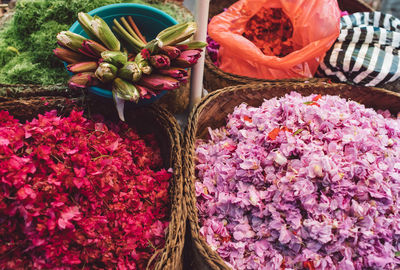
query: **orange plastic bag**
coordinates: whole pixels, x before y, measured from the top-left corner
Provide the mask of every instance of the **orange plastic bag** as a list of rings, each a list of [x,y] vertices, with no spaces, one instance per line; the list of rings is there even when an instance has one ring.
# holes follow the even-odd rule
[[[340,10],[336,0],[239,0],[224,12],[214,17],[209,24],[208,31],[209,36],[220,44],[219,57],[220,68],[226,72],[255,78],[268,79],[280,79],[289,78],[312,77],[316,71],[325,54],[330,48],[339,35],[340,31]],[[289,18],[293,26],[293,36],[292,36],[294,51],[284,57],[270,56],[264,55],[260,49],[252,42],[243,36],[247,22],[262,8],[281,8]]]

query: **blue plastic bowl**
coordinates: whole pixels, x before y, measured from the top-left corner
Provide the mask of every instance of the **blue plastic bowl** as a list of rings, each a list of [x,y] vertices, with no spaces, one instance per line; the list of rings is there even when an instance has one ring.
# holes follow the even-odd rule
[[[132,16],[132,17],[143,35],[145,36],[147,41],[149,41],[155,38],[159,32],[170,26],[174,25],[178,23],[173,17],[158,9],[145,5],[130,3],[123,3],[119,4],[113,4],[101,7],[87,13],[92,16],[96,15],[102,18],[111,28],[114,19],[118,19],[125,16]],[[89,91],[97,95],[108,98],[112,98],[112,93],[110,90],[92,86],[89,87]],[[77,20],[70,28],[69,31],[76,33],[88,38],[88,37]],[[162,97],[168,91],[162,91],[161,93],[149,99],[140,99],[138,104],[150,104]]]

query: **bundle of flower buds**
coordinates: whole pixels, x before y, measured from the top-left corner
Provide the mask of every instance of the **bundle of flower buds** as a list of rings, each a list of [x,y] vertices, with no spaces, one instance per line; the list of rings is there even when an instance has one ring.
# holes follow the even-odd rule
[[[68,84],[70,88],[84,88],[95,85],[102,84],[113,92],[113,96],[120,114],[121,119],[123,119],[122,111],[124,100],[137,102],[141,99],[148,99],[159,94],[161,91],[178,89],[181,83],[187,82],[188,73],[186,69],[196,64],[206,43],[193,41],[190,40],[197,28],[196,23],[192,22],[179,24],[167,28],[159,33],[156,38],[147,43],[145,38],[139,30],[132,17],[120,18],[121,24],[115,19],[112,29],[123,41],[122,45],[105,21],[97,16],[92,17],[88,14],[80,12],[78,16],[78,21],[91,40],[69,31],[63,31],[57,35],[58,44],[63,47],[54,50],[55,56],[68,63],[67,69],[71,72],[76,74],[70,79]]]

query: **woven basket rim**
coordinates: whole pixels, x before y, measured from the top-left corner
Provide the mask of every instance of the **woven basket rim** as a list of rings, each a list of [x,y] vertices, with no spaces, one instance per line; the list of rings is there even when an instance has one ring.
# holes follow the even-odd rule
[[[311,86],[327,88],[335,88],[333,87],[342,88],[346,88],[367,89],[372,92],[382,95],[385,95],[400,99],[400,93],[391,91],[383,88],[375,87],[371,87],[355,85],[340,83],[336,83],[324,81],[309,81],[307,80],[303,82],[293,81],[275,81],[257,82],[245,84],[230,86],[222,88],[210,93],[206,96],[202,98],[198,104],[194,107],[189,116],[189,121],[191,120],[194,114],[200,110],[207,104],[220,95],[224,93],[233,92],[242,89],[253,89],[268,88],[273,86],[286,87],[296,87]]]
[[[174,117],[166,109],[153,105],[139,108],[144,113],[148,114],[150,119],[155,120],[148,125],[154,125],[154,122],[158,123],[158,127],[163,130],[163,132],[167,138],[170,151],[168,154],[169,163],[173,170],[173,176],[170,181],[169,189],[170,197],[170,210],[169,225],[166,232],[165,243],[163,248],[154,252],[161,254],[153,259],[153,263],[148,265],[146,269],[165,269],[166,266],[176,269],[180,269],[182,265],[182,256],[186,226],[186,211],[183,211],[183,187],[182,168],[181,145],[182,135],[180,127]],[[38,103],[49,110],[56,108],[58,104],[68,100],[78,102],[85,102],[85,97],[81,96],[76,98],[69,98],[62,96],[29,96],[31,97],[11,98],[0,100],[0,111],[5,108],[11,108],[8,106],[29,106],[30,102],[34,102]],[[166,157],[164,154],[163,158],[165,161]],[[16,114],[11,112],[11,115]]]
[[[31,98],[44,96],[73,97],[78,97],[87,94],[87,89],[77,90],[73,90],[69,88],[67,84],[54,84],[50,85],[28,84],[8,84],[0,83],[0,89],[4,89],[2,90],[5,91],[5,94],[0,95],[0,97],[5,98],[15,99],[20,98]]]
[[[328,78],[319,78],[315,77],[311,78],[304,78],[299,77],[299,78],[277,79],[276,80],[272,79],[266,79],[254,78],[235,74],[227,72],[224,71],[215,65],[212,61],[206,49],[205,58],[205,67],[214,74],[223,78],[226,80],[242,84],[252,83],[273,82],[312,82],[327,81],[330,79]]]
[[[345,0],[341,0],[340,2],[339,0],[339,5],[341,4],[345,5],[343,4],[355,5],[357,5],[359,7],[361,6],[363,10],[361,10],[361,12],[370,11],[375,11],[375,10],[372,6],[365,2],[361,0],[350,0],[352,1]],[[350,2],[352,3],[349,3]]]
[[[196,139],[198,138],[198,131],[200,119],[202,113],[209,113],[215,117],[215,112],[210,113],[209,106],[212,103],[217,104],[214,106],[218,106],[222,103],[219,97],[228,97],[232,99],[238,97],[231,94],[238,91],[266,91],[275,87],[283,89],[289,89],[296,86],[297,88],[312,87],[316,89],[360,89],[360,93],[363,91],[371,91],[371,97],[376,96],[381,96],[400,101],[400,94],[389,91],[385,89],[368,87],[363,87],[345,84],[325,83],[299,83],[287,82],[285,83],[257,83],[244,85],[232,86],[221,89],[211,93],[200,101],[193,109],[189,117],[188,125],[184,133],[183,152],[183,164],[184,168],[183,175],[185,183],[184,190],[184,194],[186,201],[188,212],[188,217],[190,232],[194,246],[206,264],[211,269],[230,269],[225,263],[218,253],[211,249],[203,238],[199,234],[200,227],[196,204],[196,200],[194,184],[196,180],[195,171],[195,157],[194,155]],[[400,113],[400,102],[395,111]],[[358,94],[355,91],[354,95]],[[242,95],[238,94],[239,98]]]

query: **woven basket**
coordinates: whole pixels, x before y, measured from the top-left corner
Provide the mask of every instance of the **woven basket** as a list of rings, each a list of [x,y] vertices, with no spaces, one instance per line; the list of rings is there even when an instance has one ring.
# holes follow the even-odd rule
[[[72,90],[62,84],[50,85],[45,86],[32,84],[0,84],[0,98],[22,98],[46,96],[52,96],[69,97],[69,98],[82,96],[88,93],[87,89],[77,90]],[[187,108],[189,102],[190,82],[185,82],[177,90],[170,91],[155,102],[156,105],[162,107],[170,112],[170,113],[175,114],[184,112]]]
[[[269,82],[274,80],[258,79],[234,74],[225,72],[213,64],[213,63],[206,51],[204,78],[204,88],[209,91],[213,91],[219,89],[230,86],[244,84],[262,82]],[[349,11],[349,13],[362,12],[366,12],[373,11],[372,7],[371,7],[364,2],[360,0],[338,0],[338,3],[341,10]],[[210,19],[216,15],[224,11],[225,7],[226,9],[238,0],[211,0],[210,4],[209,17]],[[301,82],[311,81],[307,78],[297,78],[295,79],[284,79],[278,80],[286,82],[295,81]],[[323,78],[321,79],[313,78],[310,80],[316,82],[319,81],[327,81],[328,79]]]
[[[186,213],[183,209],[183,180],[182,182],[181,135],[180,128],[175,119],[170,113],[162,108],[152,106],[136,108],[129,108],[129,105],[125,110],[126,122],[140,133],[150,133],[155,134],[161,150],[165,168],[173,168],[173,176],[170,182],[171,213],[169,226],[166,235],[166,243],[163,249],[159,250],[154,254],[149,263],[148,269],[183,269],[183,263],[182,255],[186,226]],[[68,115],[73,108],[77,107],[85,109],[85,116],[90,118],[91,115],[97,114],[101,114],[109,120],[117,122],[118,118],[112,100],[102,99],[98,99],[94,96],[89,95],[85,95],[77,97],[67,97],[58,95],[46,96],[37,96],[37,93],[41,93],[46,92],[46,88],[36,88],[37,92],[33,91],[32,96],[20,98],[6,97],[0,97],[0,110],[7,110],[13,116],[21,121],[30,120],[36,117],[40,113],[56,109],[59,115]],[[21,93],[9,86],[10,93]],[[60,87],[61,94],[69,91]],[[30,92],[28,88],[24,93]]]
[[[189,122],[184,136],[183,155],[184,160],[183,163],[184,169],[183,173],[185,182],[184,189],[184,195],[187,203],[188,219],[191,238],[188,242],[188,248],[191,248],[192,268],[197,269],[229,269],[219,255],[209,247],[205,241],[199,234],[199,222],[196,204],[195,189],[195,143],[197,139],[208,139],[208,127],[214,129],[225,125],[227,115],[233,112],[234,108],[244,102],[252,106],[260,106],[264,99],[268,99],[282,96],[292,91],[296,91],[305,96],[313,94],[332,95],[339,95],[344,98],[348,98],[366,105],[375,109],[388,109],[394,114],[400,112],[400,94],[383,89],[341,84],[313,83],[278,83],[274,84],[268,83],[261,84],[254,84],[228,87],[214,92],[205,97],[193,110],[189,118]]]

